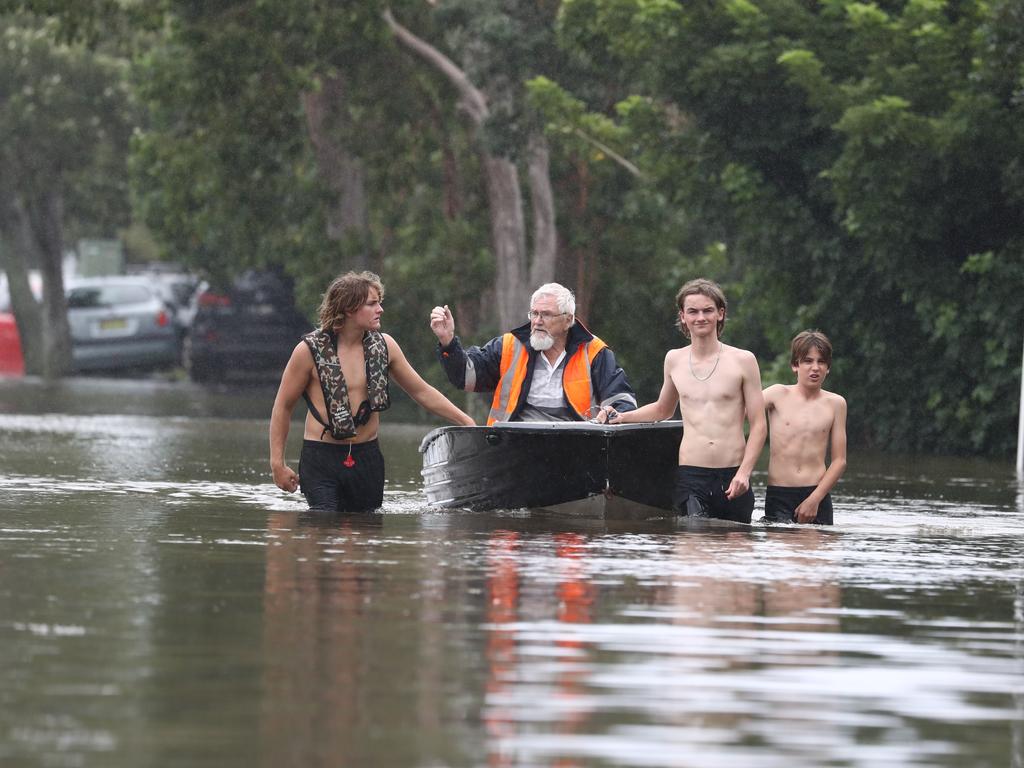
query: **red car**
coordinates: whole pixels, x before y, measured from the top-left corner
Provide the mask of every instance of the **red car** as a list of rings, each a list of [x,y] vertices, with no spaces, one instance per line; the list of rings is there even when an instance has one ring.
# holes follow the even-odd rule
[[[0,376],[24,376],[24,363],[20,338],[13,313],[0,312]]]
[[[7,376],[23,376],[25,372],[22,346],[19,333],[11,305],[6,275],[0,271],[0,377]],[[37,271],[30,271],[29,276],[30,287],[37,301],[41,300],[42,288],[42,282],[41,277]]]

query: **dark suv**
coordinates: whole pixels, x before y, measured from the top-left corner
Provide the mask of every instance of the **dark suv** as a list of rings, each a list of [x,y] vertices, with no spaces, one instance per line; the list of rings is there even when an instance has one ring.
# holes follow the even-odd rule
[[[202,382],[232,379],[242,381],[267,381],[279,378],[300,336],[312,330],[312,324],[296,310],[291,282],[275,272],[249,271],[242,274],[227,291],[200,290],[195,297],[196,310],[191,329],[184,342],[183,363],[192,380]]]

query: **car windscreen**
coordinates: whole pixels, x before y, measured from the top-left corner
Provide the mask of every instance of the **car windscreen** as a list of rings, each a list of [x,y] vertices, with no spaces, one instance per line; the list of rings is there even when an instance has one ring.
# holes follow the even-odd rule
[[[71,289],[67,296],[67,304],[69,308],[97,308],[140,303],[150,301],[152,296],[148,288],[140,285],[103,285],[99,286],[82,286]]]

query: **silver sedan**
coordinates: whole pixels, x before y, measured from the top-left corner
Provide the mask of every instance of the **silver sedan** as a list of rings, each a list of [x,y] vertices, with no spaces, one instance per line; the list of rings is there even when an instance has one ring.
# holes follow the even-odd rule
[[[70,280],[66,290],[69,323],[71,331],[73,371],[117,370],[174,366],[178,359],[179,339],[171,309],[149,279],[135,277],[109,276]]]

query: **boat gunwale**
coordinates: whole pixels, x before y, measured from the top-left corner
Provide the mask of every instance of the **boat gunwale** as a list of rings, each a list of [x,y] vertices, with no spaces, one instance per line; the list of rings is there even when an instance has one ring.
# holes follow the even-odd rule
[[[419,447],[419,453],[425,453],[429,444],[443,434],[455,432],[513,432],[523,434],[544,434],[555,432],[588,434],[603,437],[613,437],[617,434],[642,430],[679,428],[682,424],[682,420],[663,420],[665,421],[621,424],[600,424],[593,422],[500,422],[493,425],[477,425],[471,426],[451,425],[435,428],[425,435]]]

